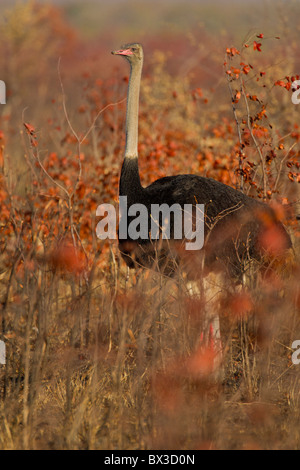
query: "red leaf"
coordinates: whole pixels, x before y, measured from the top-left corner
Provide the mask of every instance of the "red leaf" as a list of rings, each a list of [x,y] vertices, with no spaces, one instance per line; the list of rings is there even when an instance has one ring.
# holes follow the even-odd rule
[[[255,41],[253,43],[253,49],[259,51],[261,51],[261,46],[262,44]]]
[[[28,134],[34,136],[35,134],[35,129],[31,124],[27,123],[24,122],[23,124],[26,129]]]
[[[83,272],[86,267],[86,261],[83,253],[78,251],[71,245],[66,243],[62,243],[54,249],[50,256],[50,261],[53,266],[62,270],[63,271],[67,271],[72,272],[76,274]]]
[[[270,224],[270,226],[266,227],[260,235],[259,238],[259,244],[261,248],[265,250],[268,254],[272,256],[276,256],[284,253],[287,247],[286,238],[282,230],[277,224]]]

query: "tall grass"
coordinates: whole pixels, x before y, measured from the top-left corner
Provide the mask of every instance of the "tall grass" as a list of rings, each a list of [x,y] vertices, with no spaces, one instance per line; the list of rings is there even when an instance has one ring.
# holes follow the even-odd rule
[[[296,218],[299,195],[297,180],[299,157],[299,140],[296,109],[292,106],[286,89],[272,87],[275,81],[288,73],[278,63],[267,77],[260,99],[268,102],[268,118],[273,127],[267,140],[260,141],[263,157],[269,162],[270,150],[276,150],[276,156],[267,168],[270,198],[285,203],[288,226],[294,242],[294,252],[290,257],[253,276],[242,286],[214,274],[196,280],[193,290],[181,269],[172,280],[149,269],[127,271],[114,241],[108,243],[97,240],[95,233],[97,205],[102,202],[117,202],[117,187],[124,142],[123,130],[125,103],[114,105],[125,98],[127,79],[125,69],[115,69],[107,51],[99,50],[95,61],[94,44],[84,44],[65,23],[59,10],[45,6],[38,7],[30,2],[13,11],[2,28],[6,49],[11,51],[9,65],[14,74],[1,77],[8,83],[9,96],[0,118],[1,207],[0,260],[1,338],[7,345],[6,365],[0,365],[0,449],[299,449],[300,367],[291,362],[293,340],[300,339],[299,232]],[[141,175],[144,185],[165,174],[193,172],[210,176],[234,186],[237,180],[239,138],[223,68],[224,40],[215,42],[206,31],[205,49],[195,33],[193,37],[174,39],[168,52],[154,52],[146,66],[142,84],[140,138]],[[209,334],[207,319],[219,314],[221,321],[223,353],[221,363],[202,340]],[[255,169],[245,181],[246,191],[257,197],[262,176],[257,150],[250,138],[246,156]],[[242,106],[236,110],[237,120],[258,114],[257,103],[248,100],[249,114]],[[252,55],[253,68],[268,70],[266,56]],[[178,65],[178,43],[182,48],[183,63],[179,78],[174,75]],[[276,50],[279,57],[285,58],[288,44],[283,40]],[[145,38],[145,50],[153,51],[153,38]],[[247,85],[252,95],[258,91],[253,79]],[[214,78],[215,91],[207,81],[207,73]],[[108,105],[107,109],[95,121],[96,115]],[[37,68],[42,52],[44,62]],[[208,44],[214,45],[207,55]]]

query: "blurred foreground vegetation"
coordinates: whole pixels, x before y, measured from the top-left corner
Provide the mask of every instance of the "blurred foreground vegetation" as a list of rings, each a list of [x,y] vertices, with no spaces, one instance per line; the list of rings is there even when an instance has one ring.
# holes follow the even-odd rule
[[[0,449],[299,449],[299,368],[291,362],[293,340],[300,339],[299,236],[299,108],[291,103],[291,79],[300,73],[297,16],[299,2],[196,3],[166,2],[159,6],[146,2],[119,2],[63,2],[62,8],[44,3],[24,2],[8,9],[0,24],[0,75],[7,85],[7,104],[0,109],[0,191],[1,211],[0,234],[0,297],[1,339],[7,344],[7,365],[0,365]],[[149,270],[127,272],[115,243],[96,240],[96,207],[102,202],[118,203],[118,181],[124,146],[125,101],[128,79],[128,64],[109,55],[111,50],[132,39],[144,42],[145,60],[141,94],[139,151],[141,176],[144,186],[162,176],[189,172],[209,176],[235,187],[242,181],[245,193],[273,204],[292,236],[295,252],[281,264],[251,280],[248,288],[211,275],[203,293],[203,278],[198,281],[198,294],[191,295],[183,272],[171,280]],[[224,349],[222,372],[216,376],[209,351],[201,347],[200,334],[206,327],[206,313],[212,311],[221,315]],[[244,150],[241,169],[239,165],[241,143]]]

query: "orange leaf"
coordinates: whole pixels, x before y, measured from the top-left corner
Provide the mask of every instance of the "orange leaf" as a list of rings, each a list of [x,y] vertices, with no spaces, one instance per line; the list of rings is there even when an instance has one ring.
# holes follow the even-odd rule
[[[233,70],[233,74],[234,73],[238,76],[240,74],[241,70],[237,68],[233,68],[232,72]]]
[[[236,55],[236,54],[240,54],[240,52],[234,47],[230,47],[232,48],[227,48],[226,51],[226,53],[232,57]]]
[[[229,303],[230,311],[234,316],[239,317],[244,316],[250,312],[252,310],[253,306],[253,302],[251,297],[249,293],[245,292],[240,292],[242,293],[236,293],[236,294],[232,296],[231,300]]]
[[[241,92],[239,91],[238,91],[235,96],[235,103],[236,103],[240,100],[241,96]]]
[[[245,65],[243,68],[243,72],[244,74],[248,74],[250,71],[250,66],[249,65]]]
[[[210,374],[214,371],[215,367],[215,362],[217,358],[217,353],[209,347],[203,347],[201,344],[196,351],[188,358],[186,360],[185,365],[185,369],[189,375],[194,376],[200,375],[201,376],[206,376]]]
[[[280,80],[279,80],[275,82],[275,85],[282,86],[280,87],[285,87],[286,85],[286,83],[284,81]]]

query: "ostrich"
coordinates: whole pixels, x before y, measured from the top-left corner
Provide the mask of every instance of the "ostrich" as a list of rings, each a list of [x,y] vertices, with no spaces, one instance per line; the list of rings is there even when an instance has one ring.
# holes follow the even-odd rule
[[[196,206],[195,202],[205,205],[205,240],[204,249],[199,251],[199,257],[194,255],[186,257],[182,250],[174,250],[173,241],[152,240],[147,237],[141,236],[136,239],[127,234],[125,238],[119,238],[119,249],[128,266],[132,268],[142,266],[151,267],[155,266],[166,275],[172,276],[180,263],[190,278],[200,277],[214,270],[225,269],[231,279],[242,279],[250,259],[261,261],[264,257],[264,251],[260,243],[265,230],[271,227],[279,240],[282,250],[291,248],[291,240],[283,225],[277,220],[274,212],[268,205],[258,201],[231,187],[213,179],[192,174],[184,174],[160,178],[145,188],[141,184],[138,163],[138,117],[140,85],[143,62],[143,48],[139,43],[124,45],[120,50],[111,53],[126,58],[130,66],[130,76],[128,88],[126,122],[126,140],[125,155],[122,166],[119,185],[119,196],[127,196],[127,208],[137,203],[146,206],[150,219],[152,204],[166,204],[170,207],[178,203],[182,209],[186,203]],[[220,345],[220,328],[218,318],[210,321],[210,332],[213,327],[215,338]],[[170,225],[175,224],[170,216]],[[127,221],[131,220],[127,212]]]
[[[126,123],[126,142],[125,155],[121,171],[119,187],[119,196],[126,196],[128,207],[137,203],[146,205],[151,218],[151,204],[166,204],[170,207],[174,204],[178,204],[182,207],[186,204],[195,205],[195,201],[205,205],[205,266],[210,270],[223,265],[231,277],[240,277],[249,259],[261,260],[263,256],[263,251],[260,245],[260,241],[264,232],[268,226],[272,225],[274,233],[280,240],[280,244],[283,249],[291,248],[291,240],[284,227],[276,218],[274,211],[266,204],[260,202],[229,186],[210,178],[189,174],[162,177],[146,187],[141,186],[138,163],[138,117],[140,85],[143,62],[143,48],[139,43],[126,45],[120,50],[111,53],[125,57],[130,64],[130,76],[128,89]],[[119,248],[122,255],[129,267],[144,266],[153,266],[156,261],[160,270],[166,274],[172,275],[178,266],[178,256],[170,243],[153,243],[148,236],[144,238],[132,239],[129,235],[124,239],[119,239]],[[189,270],[195,273],[195,269]]]

